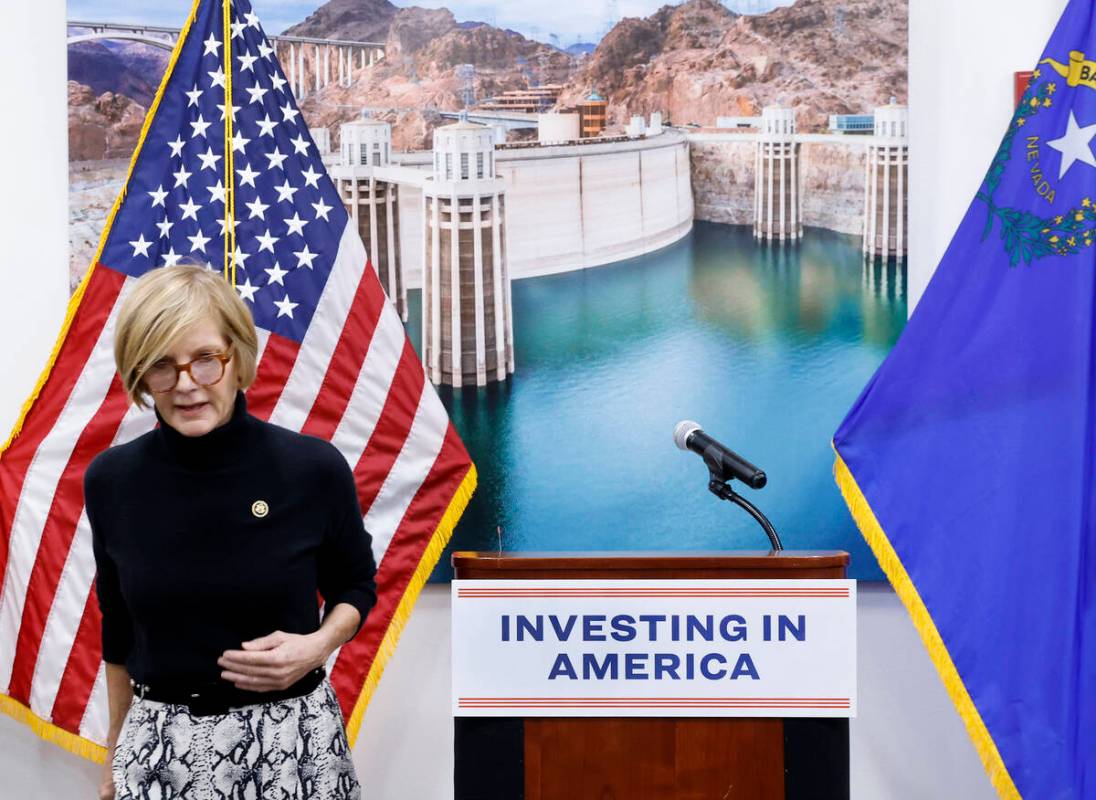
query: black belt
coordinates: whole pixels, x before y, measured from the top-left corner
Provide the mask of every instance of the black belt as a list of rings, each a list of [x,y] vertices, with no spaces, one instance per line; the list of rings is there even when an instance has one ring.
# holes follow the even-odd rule
[[[223,680],[188,684],[170,683],[159,683],[152,685],[130,681],[136,698],[187,706],[191,716],[200,717],[226,713],[230,710],[244,706],[272,702],[301,696],[309,693],[319,685],[326,675],[325,667],[318,667],[286,689],[266,692],[258,692],[240,689],[230,682]]]

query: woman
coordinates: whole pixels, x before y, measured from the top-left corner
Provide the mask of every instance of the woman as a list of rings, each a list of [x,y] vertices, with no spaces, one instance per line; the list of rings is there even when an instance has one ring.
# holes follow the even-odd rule
[[[92,530],[110,716],[108,757],[98,797],[119,800],[141,797],[205,798],[358,798],[360,794],[337,701],[323,666],[335,649],[356,634],[376,599],[371,538],[364,528],[352,471],[338,450],[329,443],[266,423],[248,414],[244,392],[256,375],[257,336],[248,308],[221,276],[197,266],[177,266],[153,270],[138,280],[120,308],[115,335],[115,359],[126,393],[142,408],[150,396],[160,426],[145,435],[101,453],[88,467],[84,480],[86,509]],[[325,614],[320,625],[317,591],[324,597]]]

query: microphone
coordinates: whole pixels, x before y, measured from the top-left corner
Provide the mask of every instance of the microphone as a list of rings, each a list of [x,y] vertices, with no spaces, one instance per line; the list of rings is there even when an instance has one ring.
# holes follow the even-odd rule
[[[736,478],[755,490],[766,486],[767,478],[764,472],[728,448],[706,434],[696,422],[689,420],[683,420],[676,425],[673,436],[676,446],[682,450],[690,450],[702,456],[712,473],[724,482]]]
[[[710,470],[708,490],[721,499],[730,501],[747,511],[764,530],[774,552],[784,550],[779,536],[766,516],[750,502],[734,491],[730,481],[736,478],[755,490],[765,486],[767,479],[764,472],[703,432],[698,423],[688,420],[678,423],[674,431],[674,441],[678,448],[699,453]]]

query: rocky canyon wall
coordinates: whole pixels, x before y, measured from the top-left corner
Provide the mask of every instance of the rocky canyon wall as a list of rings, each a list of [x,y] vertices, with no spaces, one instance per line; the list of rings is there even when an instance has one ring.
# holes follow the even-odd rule
[[[862,235],[866,149],[863,143],[850,139],[848,143],[821,141],[805,141],[800,146],[800,159],[803,223],[808,226],[820,227],[848,234]],[[754,192],[756,143],[745,139],[718,140],[703,137],[690,137],[690,160],[696,219],[738,225],[752,225],[754,221]]]
[[[863,221],[865,194],[866,146],[859,143],[841,144],[808,141],[801,145],[802,184],[803,190],[802,206],[804,224],[859,236],[863,236]]]

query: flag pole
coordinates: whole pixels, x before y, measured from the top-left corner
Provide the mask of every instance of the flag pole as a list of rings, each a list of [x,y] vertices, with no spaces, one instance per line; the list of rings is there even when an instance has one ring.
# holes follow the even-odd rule
[[[225,86],[224,127],[225,201],[224,272],[224,276],[235,288],[236,280],[234,214],[234,195],[233,178],[234,174],[233,143],[233,118],[234,114],[232,86],[231,0],[223,0],[223,43]]]

